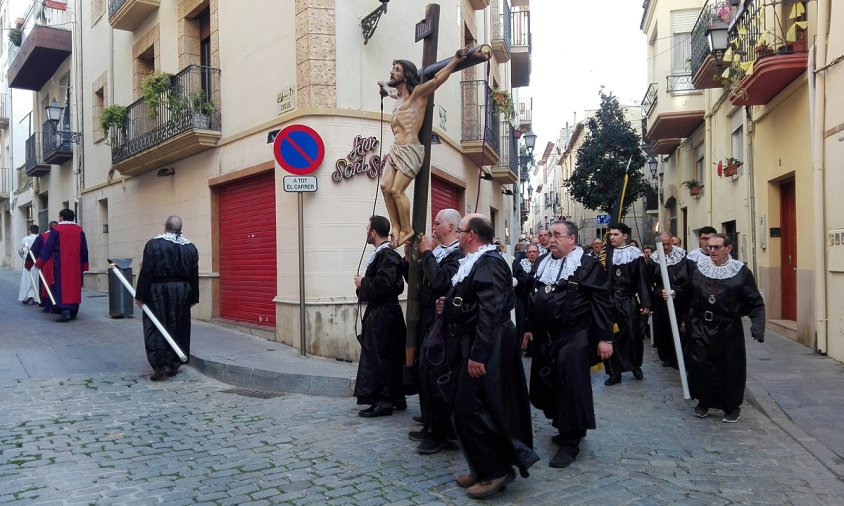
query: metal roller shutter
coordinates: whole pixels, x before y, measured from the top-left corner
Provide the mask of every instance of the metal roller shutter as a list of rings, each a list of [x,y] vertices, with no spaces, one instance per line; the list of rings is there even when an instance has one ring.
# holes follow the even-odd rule
[[[437,214],[443,209],[449,208],[459,210],[458,203],[460,188],[434,176],[431,176],[431,208],[432,212],[431,223],[435,220]]]
[[[219,192],[220,274],[220,314],[222,318],[265,326],[275,326],[275,305],[273,301],[277,291],[275,180],[273,171],[221,186]]]

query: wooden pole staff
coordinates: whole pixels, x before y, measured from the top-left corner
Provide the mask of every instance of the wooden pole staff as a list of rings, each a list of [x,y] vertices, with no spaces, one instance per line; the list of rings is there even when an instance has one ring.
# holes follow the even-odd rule
[[[43,274],[39,268],[35,267],[38,271],[39,275],[41,279],[45,289],[53,305],[57,305],[55,299]],[[28,252],[33,262],[34,263],[38,262],[31,250],[28,250]]]
[[[188,358],[183,352],[164,327],[146,304],[142,304],[141,308],[150,319],[183,363],[188,363]],[[128,291],[133,298],[135,297],[136,293],[130,284],[119,270],[116,264],[109,260],[109,264],[112,271],[117,277]]]

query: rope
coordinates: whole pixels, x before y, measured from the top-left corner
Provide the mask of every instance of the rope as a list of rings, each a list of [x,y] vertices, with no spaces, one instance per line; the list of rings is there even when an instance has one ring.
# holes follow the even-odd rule
[[[376,182],[375,196],[373,200],[373,206],[371,214],[371,217],[374,216],[380,189],[380,180],[382,169],[384,165],[383,158],[383,136],[384,114],[384,98],[382,95],[380,105],[380,124],[379,147],[379,164],[382,166],[378,168]],[[362,304],[359,298],[356,308],[355,325],[355,334],[358,335],[358,320],[362,323],[361,308]],[[367,245],[367,241],[365,239],[356,273],[360,276],[360,269]]]

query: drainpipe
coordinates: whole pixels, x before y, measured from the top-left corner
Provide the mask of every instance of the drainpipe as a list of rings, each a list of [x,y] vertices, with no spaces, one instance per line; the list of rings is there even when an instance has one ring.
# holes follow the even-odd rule
[[[750,242],[751,270],[758,282],[759,276],[757,264],[757,256],[756,245],[757,239],[755,189],[755,167],[753,163],[753,140],[755,132],[755,124],[752,117],[750,106],[745,106],[745,126],[747,142],[745,153],[748,179],[747,178],[749,201],[750,223]]]
[[[813,189],[813,236],[824,244],[824,248],[814,248],[815,278],[814,289],[815,307],[815,351],[825,355],[828,351],[826,281],[827,266],[826,261],[826,240],[824,174],[824,162],[825,158],[824,143],[825,103],[825,75],[823,71],[816,74],[815,70],[818,59],[825,64],[827,55],[827,41],[830,20],[829,16],[831,0],[821,0],[817,2],[818,26],[815,43],[808,54],[809,103],[811,127]]]

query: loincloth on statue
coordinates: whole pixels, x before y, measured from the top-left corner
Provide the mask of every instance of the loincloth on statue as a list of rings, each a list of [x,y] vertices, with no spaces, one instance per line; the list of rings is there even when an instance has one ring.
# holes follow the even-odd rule
[[[410,178],[415,178],[421,170],[424,156],[424,146],[420,144],[393,144],[389,154],[391,164],[396,170],[401,172]]]

